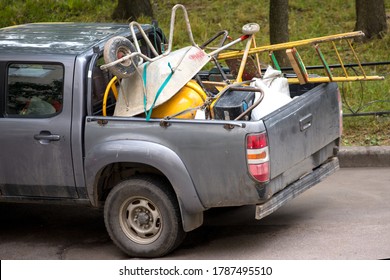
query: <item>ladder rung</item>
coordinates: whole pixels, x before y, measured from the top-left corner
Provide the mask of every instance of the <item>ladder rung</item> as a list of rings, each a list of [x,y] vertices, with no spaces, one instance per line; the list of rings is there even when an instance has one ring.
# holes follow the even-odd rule
[[[314,47],[324,67],[326,73],[329,78],[330,81],[332,81],[333,76],[330,69],[328,64],[327,63],[323,54],[320,49],[318,44],[317,43]]]
[[[366,76],[366,74],[357,55],[352,45],[350,40],[347,39],[348,44],[358,64],[360,69],[361,70],[363,75]]]
[[[346,78],[348,78],[348,74],[343,62],[339,53],[337,49],[336,45],[334,41],[332,41],[332,45],[334,49],[340,64],[344,72]]]
[[[269,54],[274,65],[274,67],[275,69],[280,71],[281,69],[274,53],[272,52],[274,51],[270,51]]]

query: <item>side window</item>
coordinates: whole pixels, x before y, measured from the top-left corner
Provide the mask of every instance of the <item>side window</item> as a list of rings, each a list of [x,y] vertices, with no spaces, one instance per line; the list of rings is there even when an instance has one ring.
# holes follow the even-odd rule
[[[63,84],[64,70],[62,65],[54,64],[31,63],[29,64],[14,63],[9,65],[7,69],[7,93],[5,103],[7,117],[25,117],[29,118],[42,117],[51,117],[57,114],[62,110],[63,98]]]

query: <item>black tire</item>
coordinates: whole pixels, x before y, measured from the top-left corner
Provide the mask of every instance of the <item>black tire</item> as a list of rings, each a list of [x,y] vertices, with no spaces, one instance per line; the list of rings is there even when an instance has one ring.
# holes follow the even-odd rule
[[[170,189],[168,183],[163,178],[152,176],[137,176],[122,182],[115,186],[109,194],[105,203],[104,212],[104,219],[107,230],[111,238],[120,249],[130,256],[135,257],[160,257],[169,253],[177,247],[183,241],[185,234],[182,225],[180,213],[177,201],[175,196]]]
[[[136,50],[132,42],[126,38],[121,36],[117,36],[112,38],[105,43],[104,50],[104,59],[106,64],[113,62],[119,59],[136,51]],[[133,63],[134,62],[137,66],[139,62],[139,57],[137,56],[133,58],[133,62],[130,58],[109,68],[109,70],[111,73],[119,78],[127,78],[133,74],[136,69]]]

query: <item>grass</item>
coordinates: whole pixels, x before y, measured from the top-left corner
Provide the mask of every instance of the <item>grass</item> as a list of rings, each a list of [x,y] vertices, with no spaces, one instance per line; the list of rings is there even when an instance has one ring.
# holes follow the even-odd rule
[[[33,22],[51,22],[74,21],[92,22],[95,21],[111,21],[111,14],[116,4],[116,1],[98,0],[0,0],[0,25],[1,27]]]
[[[167,0],[153,0],[154,13],[161,27],[168,33],[171,9],[176,3],[184,4],[188,11],[195,41],[200,44],[222,29],[226,29],[233,38],[240,36],[241,26],[249,22],[258,22],[262,30],[256,36],[257,45],[269,45],[268,10],[270,1],[239,0],[227,0],[223,1],[207,0],[183,0],[179,1]],[[117,0],[0,0],[0,27],[30,22],[55,21],[106,22],[112,21],[111,15],[116,5]],[[297,40],[353,31],[355,23],[355,1],[324,0],[320,1],[310,0],[289,0],[289,24],[290,40]],[[385,76],[385,81],[344,84],[339,85],[344,98],[344,113],[361,112],[390,111],[390,65],[367,68],[367,74]],[[385,116],[345,117],[343,141],[344,145],[390,145],[390,115]],[[390,45],[390,23],[389,32],[380,39],[375,39],[366,43],[354,43],[354,47],[357,51],[362,62],[370,62],[389,61]],[[182,13],[178,12],[175,29],[174,46],[179,47],[187,45],[189,41],[185,31]],[[307,65],[320,65],[319,61],[308,51],[302,51],[301,55]],[[385,0],[387,14],[390,15],[390,0]],[[151,22],[150,18],[139,18],[138,22]],[[334,58],[327,62],[338,64],[337,60]],[[329,56],[330,52],[325,48],[321,50]]]

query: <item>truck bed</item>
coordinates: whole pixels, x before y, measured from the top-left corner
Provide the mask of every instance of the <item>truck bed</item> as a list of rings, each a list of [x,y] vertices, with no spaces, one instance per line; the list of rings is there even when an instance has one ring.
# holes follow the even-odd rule
[[[173,119],[169,120],[153,119],[146,122],[144,118],[132,117],[87,117],[85,136],[86,158],[93,157],[95,147],[111,142],[114,156],[118,156],[125,147],[119,145],[115,151],[115,142],[125,140],[130,147],[132,142],[143,143],[139,148],[147,155],[149,144],[156,144],[170,150],[179,157],[190,177],[198,197],[204,209],[225,206],[234,206],[263,203],[292,183],[298,180],[335,156],[339,144],[340,130],[340,112],[338,100],[338,89],[334,83],[316,85],[312,88],[306,89],[301,87],[291,88],[291,94],[297,98],[258,121],[191,120],[187,119]],[[249,175],[246,159],[246,138],[248,134],[266,132],[269,144],[270,180],[266,183],[259,183]],[[154,160],[152,155],[149,159],[152,165]],[[166,162],[167,167],[171,164]]]

